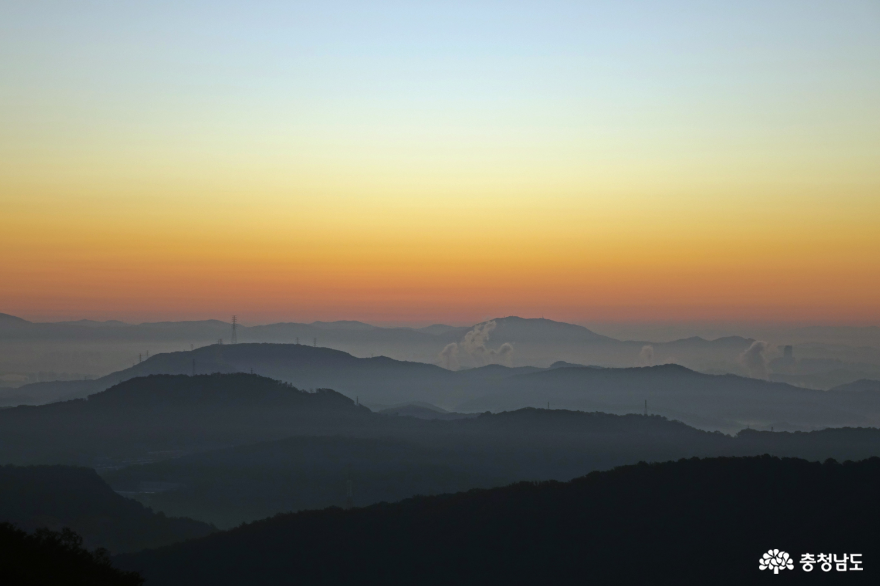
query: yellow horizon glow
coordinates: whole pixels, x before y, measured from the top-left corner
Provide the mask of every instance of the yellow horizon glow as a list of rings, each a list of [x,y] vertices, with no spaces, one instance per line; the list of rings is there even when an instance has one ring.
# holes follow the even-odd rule
[[[317,33],[295,27],[312,45],[289,47],[290,31],[220,19],[207,23],[232,35],[236,53],[214,38],[168,31],[169,46],[160,46],[125,13],[112,22],[134,28],[131,42],[106,23],[86,22],[98,41],[78,37],[67,46],[50,35],[10,34],[6,42],[21,58],[1,57],[0,82],[0,312],[30,317],[176,319],[239,316],[254,321],[358,319],[384,322],[472,321],[509,314],[579,321],[737,320],[880,324],[880,90],[874,54],[857,43],[878,43],[871,26],[855,9],[828,17],[778,14],[765,22],[712,13],[684,15],[701,26],[668,20],[659,4],[656,26],[623,46],[601,28],[602,19],[618,22],[613,8],[597,9],[592,30],[598,41],[582,40],[579,29],[557,42],[556,32],[569,30],[562,14],[527,52],[504,27],[530,26],[535,14],[512,17],[498,29],[436,33],[431,19],[391,4],[431,41],[393,29],[391,37],[411,54],[355,22],[345,38],[315,3]],[[5,20],[42,30],[41,16],[22,9]],[[831,40],[806,36],[821,21]],[[763,10],[761,2],[746,2],[743,10]],[[169,21],[156,11],[154,24]]]

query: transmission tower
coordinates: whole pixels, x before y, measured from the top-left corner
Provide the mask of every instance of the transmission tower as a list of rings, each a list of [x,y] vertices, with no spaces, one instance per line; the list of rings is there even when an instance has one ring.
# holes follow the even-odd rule
[[[237,341],[237,319],[235,315],[233,315],[232,318],[232,332],[231,343],[236,345]]]

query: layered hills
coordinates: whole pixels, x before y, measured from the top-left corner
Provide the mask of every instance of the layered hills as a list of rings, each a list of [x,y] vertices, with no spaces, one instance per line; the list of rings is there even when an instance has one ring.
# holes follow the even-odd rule
[[[68,527],[81,536],[86,549],[104,548],[113,553],[129,552],[154,547],[203,536],[215,531],[213,526],[189,519],[169,517],[156,513],[137,502],[123,497],[112,490],[92,469],[63,466],[41,466],[21,467],[0,465],[0,523],[10,523],[27,532],[42,528],[58,531]]]
[[[132,367],[93,381],[43,383],[33,390],[45,399],[53,397],[57,400],[88,396],[135,377],[158,374],[257,373],[306,389],[329,387],[361,403],[379,407],[420,401],[458,412],[482,412],[546,406],[623,414],[644,411],[646,401],[649,410],[705,429],[732,432],[748,427],[765,429],[806,430],[835,426],[870,426],[880,424],[880,392],[865,388],[866,392],[818,391],[781,383],[733,375],[707,375],[673,364],[635,368],[598,368],[556,363],[549,368],[491,366],[455,371],[424,363],[400,361],[385,357],[358,358],[342,351],[299,344],[240,344],[210,346],[194,350],[156,355]],[[13,390],[18,396],[27,391],[29,386]]]
[[[391,584],[582,584],[586,582],[609,584],[755,584],[786,578],[760,570],[758,562],[769,549],[786,550],[798,565],[787,573],[804,574],[798,562],[805,553],[861,554],[861,569],[844,575],[848,583],[876,583],[877,571],[870,563],[880,552],[880,541],[874,528],[880,521],[880,506],[874,496],[880,488],[880,458],[845,464],[767,457],[694,459],[658,464],[639,464],[591,474],[568,482],[523,482],[502,488],[412,499],[345,511],[337,508],[278,516],[189,542],[115,558],[118,567],[142,572],[148,584],[270,585],[295,580],[310,584],[374,583]]]

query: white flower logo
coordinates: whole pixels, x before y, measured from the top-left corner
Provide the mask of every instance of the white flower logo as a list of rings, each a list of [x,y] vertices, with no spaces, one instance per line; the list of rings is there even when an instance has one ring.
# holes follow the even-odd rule
[[[788,553],[777,549],[772,549],[767,551],[759,561],[759,569],[762,570],[772,569],[774,574],[778,574],[780,570],[793,570],[793,563]]]

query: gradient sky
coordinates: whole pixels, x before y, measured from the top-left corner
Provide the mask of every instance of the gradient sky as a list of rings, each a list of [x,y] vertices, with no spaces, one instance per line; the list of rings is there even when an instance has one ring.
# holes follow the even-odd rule
[[[880,2],[864,1],[617,2],[553,1],[384,2],[78,1],[13,0],[0,3],[0,311],[34,319],[90,318],[134,321],[240,317],[246,322],[351,318],[384,323],[471,322],[511,314],[581,321],[752,320],[880,325]]]

